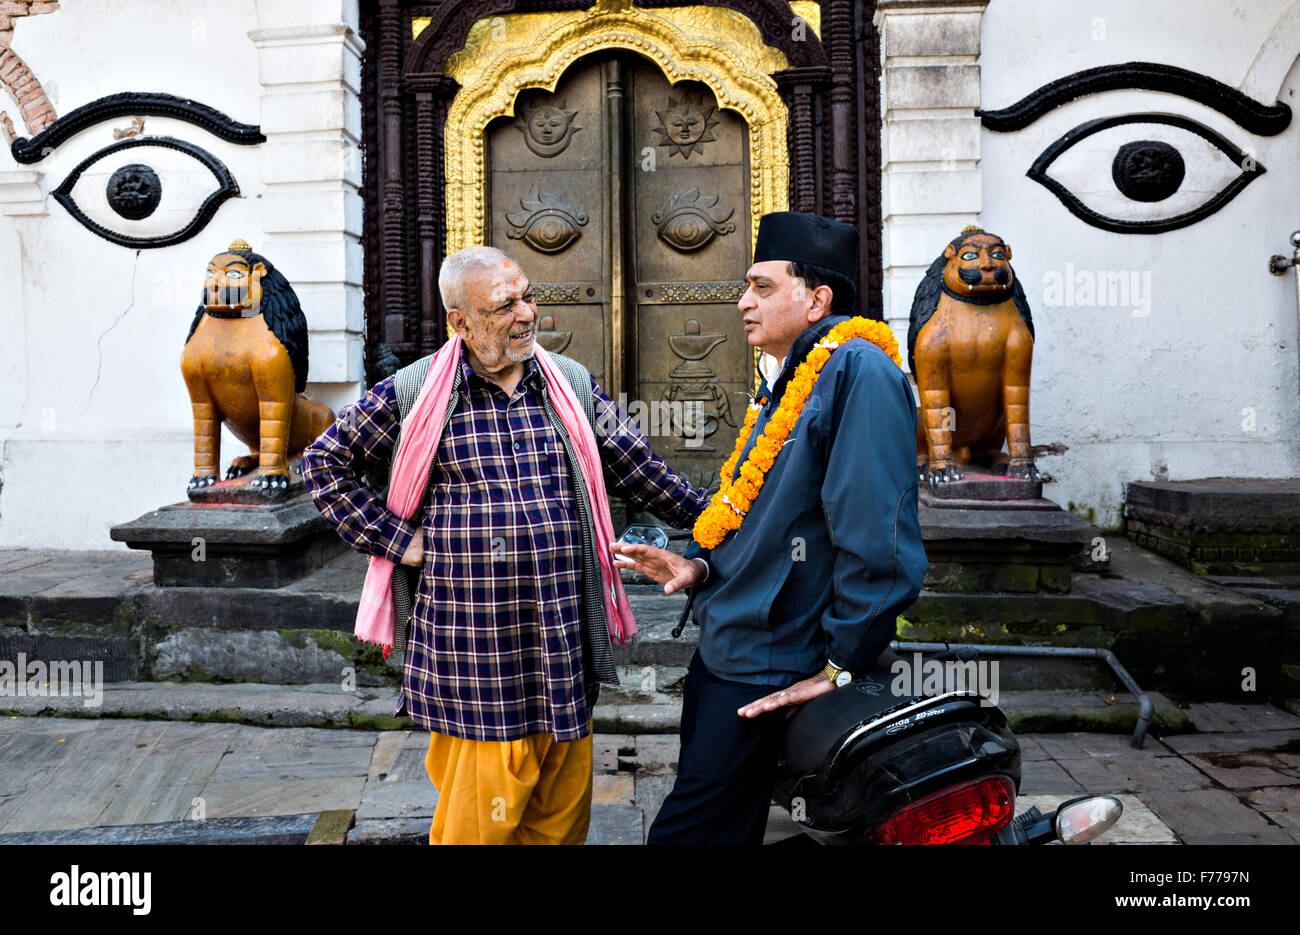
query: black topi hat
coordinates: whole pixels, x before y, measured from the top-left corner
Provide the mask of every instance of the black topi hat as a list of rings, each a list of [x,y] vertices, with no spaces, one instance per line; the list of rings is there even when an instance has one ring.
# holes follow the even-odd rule
[[[813,214],[787,211],[769,213],[760,218],[754,256],[755,263],[773,260],[784,260],[809,265],[827,281],[833,292],[832,308],[837,311],[854,303],[858,247],[859,243],[858,233],[852,225]]]

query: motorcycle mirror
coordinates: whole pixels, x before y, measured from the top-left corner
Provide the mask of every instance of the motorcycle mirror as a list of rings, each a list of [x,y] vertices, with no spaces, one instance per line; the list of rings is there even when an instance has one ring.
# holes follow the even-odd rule
[[[1122,815],[1123,807],[1119,800],[1108,795],[1082,797],[1065,802],[1057,810],[1054,821],[1056,836],[1061,842],[1068,845],[1088,843],[1098,837],[1114,825]]]

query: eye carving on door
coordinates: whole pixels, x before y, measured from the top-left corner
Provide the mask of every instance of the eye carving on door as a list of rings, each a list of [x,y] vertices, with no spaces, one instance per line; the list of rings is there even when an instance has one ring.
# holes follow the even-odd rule
[[[551,158],[561,153],[567,148],[574,133],[583,128],[574,122],[579,110],[566,110],[566,102],[562,100],[555,102],[549,98],[531,100],[521,105],[521,112],[513,124],[523,135],[524,142],[532,153],[545,158]]]
[[[659,65],[632,53],[604,52],[575,61],[548,90],[532,88],[516,93],[511,110],[491,119],[486,134],[483,212],[492,220],[486,241],[516,254],[536,294],[538,346],[582,362],[609,396],[623,406],[655,451],[684,476],[713,479],[721,459],[734,443],[752,381],[754,356],[736,303],[747,284],[738,279],[749,266],[753,200],[748,127],[740,113],[720,106],[715,92],[702,81],[670,82]],[[642,167],[647,146],[658,154],[654,171]]]
[[[680,99],[669,96],[667,110],[655,111],[660,125],[651,129],[663,138],[657,145],[670,148],[669,158],[675,153],[687,160],[692,152],[704,153],[703,143],[717,140],[712,130],[719,124],[720,118],[716,115],[717,105],[705,102],[702,95],[693,98],[684,94]]]
[[[510,226],[507,230],[507,236],[511,239],[520,239],[539,252],[549,254],[558,254],[575,242],[581,235],[580,227],[587,225],[589,216],[565,197],[534,189],[529,195],[520,198],[520,209],[505,215]]]
[[[720,206],[718,195],[702,195],[699,188],[684,192],[675,192],[663,209],[653,214],[651,220],[656,227],[659,238],[675,249],[684,253],[697,250],[708,244],[714,237],[734,232],[736,224],[727,222],[734,213],[734,209]]]

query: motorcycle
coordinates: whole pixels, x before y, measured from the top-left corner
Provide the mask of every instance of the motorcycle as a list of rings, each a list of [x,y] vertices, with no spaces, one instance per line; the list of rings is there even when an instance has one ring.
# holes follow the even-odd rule
[[[1020,785],[1020,747],[1001,709],[956,677],[957,666],[944,666],[944,690],[927,695],[893,693],[890,667],[901,658],[887,649],[872,672],[802,705],[789,719],[774,797],[809,838],[821,844],[1080,844],[1090,843],[1115,824],[1123,813],[1120,801],[1109,795],[1080,796],[1063,803],[1048,816],[1034,807],[1017,817],[1013,812]],[[971,650],[955,649],[930,659],[970,663],[977,655]]]

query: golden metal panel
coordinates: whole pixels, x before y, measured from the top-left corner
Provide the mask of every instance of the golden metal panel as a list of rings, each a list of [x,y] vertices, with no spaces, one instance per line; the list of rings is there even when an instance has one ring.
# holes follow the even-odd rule
[[[764,44],[755,23],[733,9],[699,6],[647,10],[634,7],[629,0],[602,0],[586,11],[516,14],[482,19],[471,28],[464,48],[448,58],[444,71],[462,86],[449,108],[445,129],[445,174],[447,215],[447,253],[487,241],[485,131],[491,119],[512,114],[519,91],[533,87],[553,91],[566,69],[581,57],[604,50],[627,50],[653,61],[672,83],[688,80],[704,82],[716,96],[720,107],[738,113],[747,125],[750,169],[750,231],[752,244],[761,214],[786,209],[789,172],[786,137],[787,113],[771,74],[789,66],[783,53]]]

